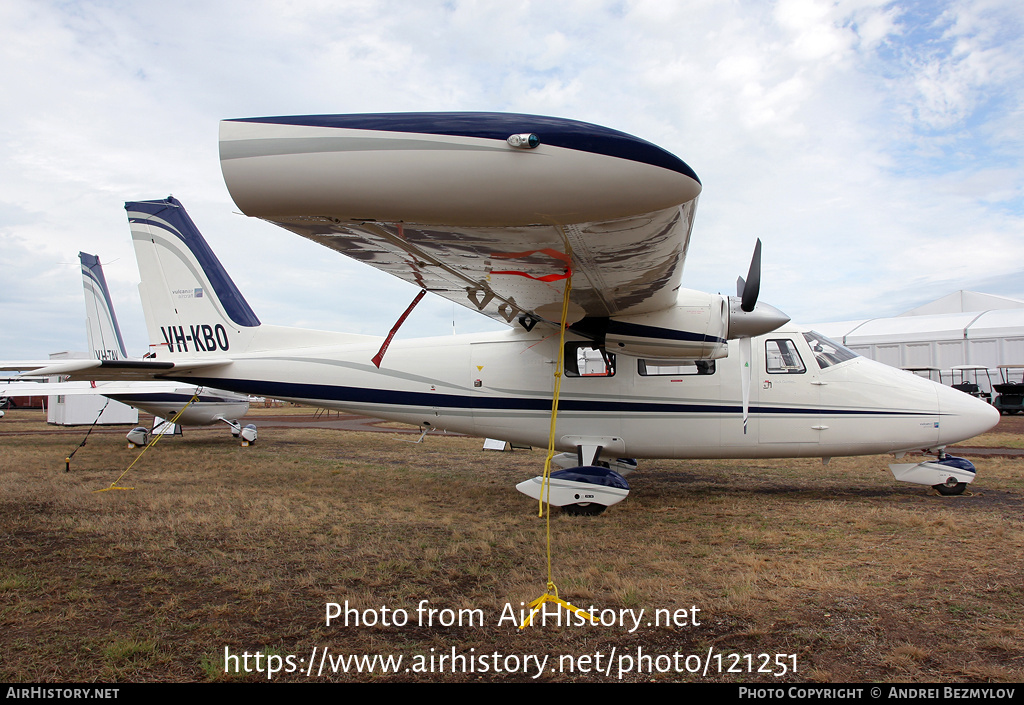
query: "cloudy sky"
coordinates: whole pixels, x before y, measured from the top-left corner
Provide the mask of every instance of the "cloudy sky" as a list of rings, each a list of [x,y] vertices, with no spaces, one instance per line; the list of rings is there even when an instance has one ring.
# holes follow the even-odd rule
[[[0,5],[0,312],[0,359],[39,359],[57,350],[85,350],[83,294],[77,252],[100,255],[131,355],[140,355],[148,344],[136,288],[138,280],[123,203],[172,195],[180,198],[263,322],[383,335],[416,293],[413,288],[280,229],[237,214],[220,176],[217,137],[219,119],[250,116],[403,111],[503,111],[553,115],[606,125],[652,141],[688,161],[704,184],[683,285],[731,293],[758,236],[765,242],[762,298],[804,323],[894,314],[964,287],[1024,299],[1024,6],[1017,0],[883,2],[872,0],[683,0],[598,2],[352,0],[209,2],[72,2],[5,0]],[[492,329],[498,324],[435,297],[427,297],[402,329],[401,337],[450,333]]]

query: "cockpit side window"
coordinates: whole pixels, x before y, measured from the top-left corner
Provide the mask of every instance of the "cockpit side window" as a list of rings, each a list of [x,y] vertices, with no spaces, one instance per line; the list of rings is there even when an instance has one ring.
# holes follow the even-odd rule
[[[803,334],[813,353],[819,367],[823,369],[857,357],[858,354],[838,343],[814,331]]]
[[[766,341],[766,369],[769,374],[804,374],[806,369],[793,340],[789,339],[771,339]]]

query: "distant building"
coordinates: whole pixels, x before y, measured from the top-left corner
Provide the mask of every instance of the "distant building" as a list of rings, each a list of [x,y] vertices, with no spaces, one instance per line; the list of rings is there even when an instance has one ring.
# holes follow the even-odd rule
[[[1009,365],[1024,365],[1024,300],[968,291],[958,291],[894,317],[814,324],[814,329],[865,356],[895,367],[920,369],[935,368],[946,384],[960,381],[965,372],[954,369],[959,366],[975,365],[990,369],[994,383],[999,381],[998,367]],[[987,374],[982,373],[977,380],[985,391],[989,391]]]

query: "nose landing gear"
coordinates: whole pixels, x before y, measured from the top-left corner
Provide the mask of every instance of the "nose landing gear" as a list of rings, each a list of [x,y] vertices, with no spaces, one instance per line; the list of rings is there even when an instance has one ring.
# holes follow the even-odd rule
[[[974,480],[976,472],[974,465],[968,460],[941,452],[936,460],[913,464],[890,464],[890,469],[897,480],[930,486],[944,496],[953,496],[962,494],[969,483]]]

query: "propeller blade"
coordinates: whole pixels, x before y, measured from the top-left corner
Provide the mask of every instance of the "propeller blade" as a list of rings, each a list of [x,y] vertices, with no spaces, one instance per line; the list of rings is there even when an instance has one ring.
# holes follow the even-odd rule
[[[759,293],[761,268],[761,242],[759,238],[756,243],[748,274],[742,292],[737,294],[742,297],[741,308],[744,312],[751,312],[755,307]]]
[[[741,380],[742,396],[743,430],[745,435],[747,432],[747,426],[749,410],[749,402],[750,394],[752,345],[750,336],[739,339]]]
[[[739,297],[742,297],[745,286],[745,281],[743,277],[738,277],[736,283],[737,287],[737,291],[736,295]]]

